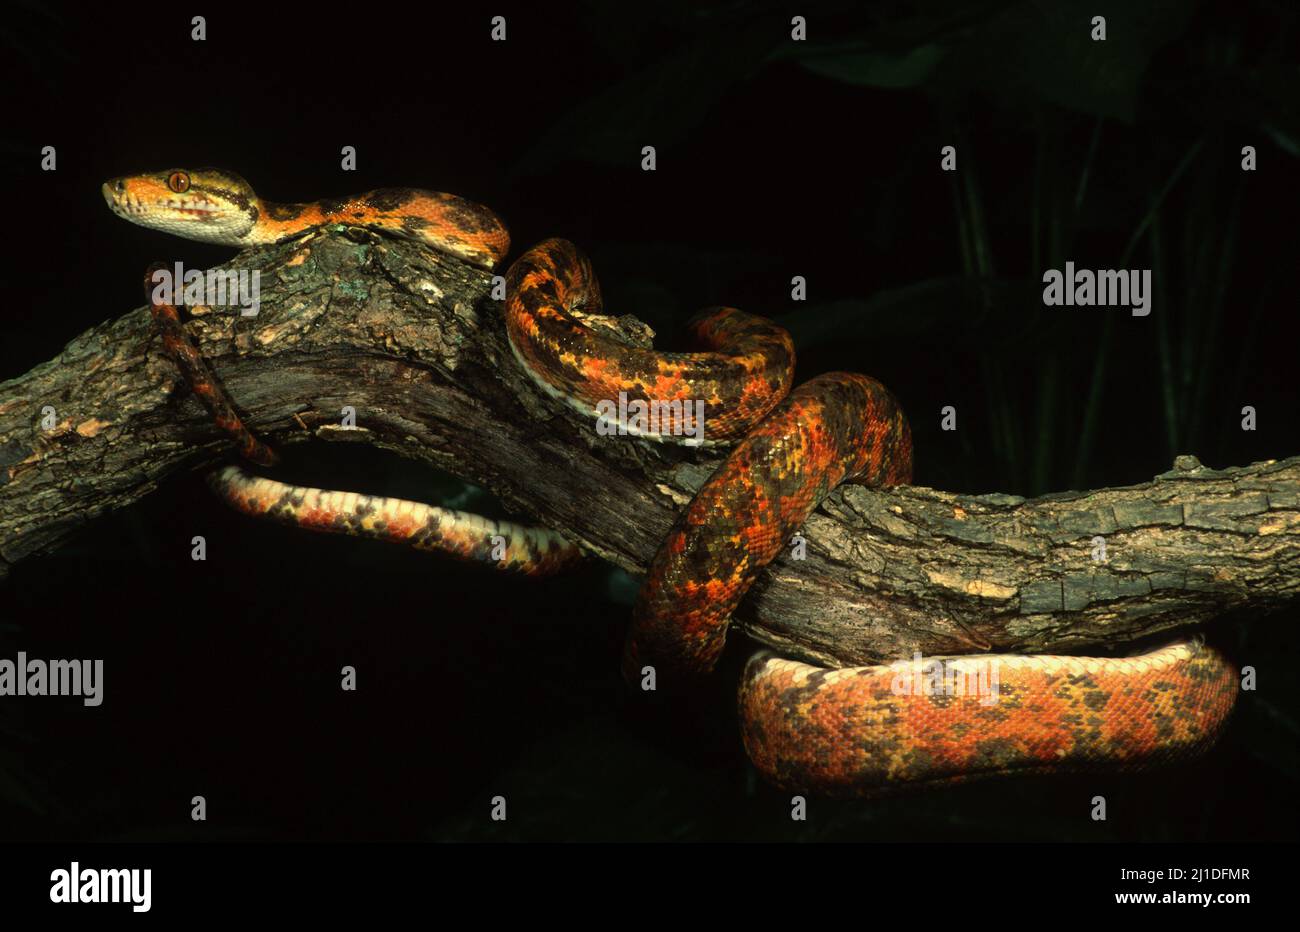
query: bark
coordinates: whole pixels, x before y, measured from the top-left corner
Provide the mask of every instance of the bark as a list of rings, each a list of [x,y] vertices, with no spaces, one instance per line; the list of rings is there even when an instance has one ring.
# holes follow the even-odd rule
[[[736,621],[752,636],[790,655],[836,664],[949,652],[1097,652],[1158,635],[1172,636],[1232,610],[1269,610],[1295,599],[1300,586],[1300,457],[1215,472],[1181,456],[1172,470],[1143,485],[1024,499],[1006,495],[956,495],[920,487],[886,490],[843,487],[807,522],[805,559],[787,553],[774,564],[739,610]],[[198,308],[189,329],[252,428],[276,447],[316,438],[368,443],[432,465],[492,490],[509,508],[558,530],[633,574],[642,572],[676,515],[719,461],[719,455],[596,435],[590,423],[535,388],[512,357],[489,274],[415,246],[357,231],[334,231],[240,255],[225,267],[261,270],[261,311],[255,318]],[[224,460],[230,448],[194,397],[180,388],[142,307],[79,335],[54,359],[0,386],[0,576],[13,562],[58,546],[88,520],[141,499],[170,473]],[[634,321],[597,321],[641,343],[646,333]],[[357,430],[338,426],[345,405],[357,410]],[[1096,537],[1105,541],[1105,559],[1096,560]]]

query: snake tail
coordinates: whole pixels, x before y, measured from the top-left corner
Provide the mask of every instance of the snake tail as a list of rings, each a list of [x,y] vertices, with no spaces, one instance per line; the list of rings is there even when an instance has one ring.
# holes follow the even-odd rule
[[[155,272],[163,266],[154,265],[146,272],[144,285],[154,325],[162,340],[165,353],[179,369],[183,380],[208,410],[217,426],[234,440],[241,456],[260,465],[274,465],[279,458],[272,449],[256,437],[246,426],[236,411],[228,395],[216,378],[207,362],[186,334],[176,307],[162,300],[153,281]]]

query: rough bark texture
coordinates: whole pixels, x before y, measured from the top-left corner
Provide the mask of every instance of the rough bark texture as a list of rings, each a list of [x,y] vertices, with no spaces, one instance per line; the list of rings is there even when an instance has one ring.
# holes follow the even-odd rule
[[[779,558],[744,603],[736,620],[754,637],[796,657],[837,664],[892,659],[912,652],[1088,652],[1189,629],[1228,610],[1275,608],[1300,592],[1300,458],[1214,472],[1182,456],[1171,471],[1142,486],[1023,499],[1005,495],[961,496],[919,487],[879,491],[850,486],[836,492],[806,526],[806,559]],[[715,466],[719,457],[623,438],[598,437],[590,424],[538,391],[512,357],[488,274],[406,243],[338,230],[240,255],[228,267],[261,270],[261,312],[251,319],[224,310],[199,314],[189,328],[252,428],[276,446],[313,438],[360,441],[418,459],[491,489],[509,508],[561,530],[602,557],[634,573],[642,572],[677,513]],[[177,390],[175,368],[162,356],[143,307],[77,336],[58,357],[0,386],[0,575],[16,560],[53,548],[97,515],[135,503],[174,470],[216,464],[230,448],[193,396]],[[339,428],[342,407],[356,408],[358,429]],[[1105,539],[1105,560],[1094,560],[1094,537]],[[639,340],[635,324],[623,322],[621,332]]]

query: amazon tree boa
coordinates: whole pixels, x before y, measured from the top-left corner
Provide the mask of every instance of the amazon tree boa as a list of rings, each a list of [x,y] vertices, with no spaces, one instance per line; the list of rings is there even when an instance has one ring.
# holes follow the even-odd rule
[[[654,432],[624,424],[647,440],[733,446],[731,453],[686,508],[654,558],[636,600],[623,661],[624,678],[635,684],[650,666],[661,677],[685,679],[712,669],[723,650],[729,618],[753,582],[832,489],[846,480],[873,485],[907,484],[912,476],[912,434],[897,401],[880,383],[861,375],[830,372],[793,389],[794,351],[789,333],[770,321],[729,308],[707,310],[691,324],[703,352],[666,353],[630,346],[590,329],[573,312],[600,312],[600,287],[586,258],[569,242],[552,239],[525,251],[507,270],[505,314],[509,343],[520,365],[543,391],[591,417],[620,395],[647,402],[702,402],[707,436],[685,429],[683,407],[666,404]],[[1237,675],[1221,654],[1197,641],[1186,641],[1128,658],[989,655],[929,659],[954,675],[996,669],[996,692],[898,689],[918,675],[917,661],[831,670],[759,652],[745,668],[739,697],[744,745],[761,774],[783,788],[837,795],[867,795],[896,786],[955,781],[997,774],[1145,766],[1189,757],[1213,743],[1234,704]],[[491,210],[452,195],[408,189],[383,189],[347,199],[288,205],[262,201],[243,178],[227,171],[208,169],[135,175],[107,182],[102,189],[111,210],[132,222],[191,239],[240,247],[278,242],[333,224],[370,228],[414,240],[486,270],[502,262],[510,246],[506,227]],[[293,486],[227,466],[211,474],[213,488],[240,511],[318,530],[372,537],[475,559],[490,559],[505,569],[537,575],[557,571],[581,556],[579,549],[556,533],[409,501]],[[150,302],[167,351],[247,459],[269,465],[275,455],[248,431],[183,331],[175,307],[156,299]]]

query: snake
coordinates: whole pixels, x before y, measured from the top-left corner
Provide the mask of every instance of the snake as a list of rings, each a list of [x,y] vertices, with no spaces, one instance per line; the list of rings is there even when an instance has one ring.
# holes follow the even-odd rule
[[[570,241],[549,238],[520,254],[505,273],[504,324],[512,354],[540,392],[584,417],[609,420],[615,398],[657,413],[653,419],[616,416],[617,426],[636,441],[726,449],[725,458],[680,514],[653,558],[635,599],[621,663],[626,682],[693,682],[714,669],[725,648],[729,622],[748,590],[831,492],[845,482],[880,487],[911,484],[913,463],[910,425],[895,397],[876,380],[856,373],[826,372],[794,388],[795,350],[790,333],[768,319],[725,306],[702,310],[688,325],[698,350],[671,353],[632,345],[591,327],[585,315],[602,312],[601,290],[589,259]],[[737,694],[743,747],[760,775],[777,788],[829,796],[868,797],[899,789],[1021,774],[1135,769],[1189,759],[1214,744],[1231,712],[1237,689],[1236,670],[1222,653],[1193,636],[1129,658],[977,653],[828,669],[760,650],[746,663]],[[398,187],[300,205],[263,201],[240,175],[221,169],[173,169],[112,179],[101,190],[111,211],[135,224],[190,239],[242,248],[277,243],[329,227],[359,227],[417,242],[438,253],[490,272],[509,254],[507,226],[491,209],[450,194]],[[559,533],[412,501],[286,484],[231,464],[210,472],[208,482],[218,495],[246,514],[313,530],[367,537],[492,563],[503,570],[539,576],[559,572],[585,555]],[[188,342],[176,307],[153,294],[149,303],[166,352],[246,460],[268,466],[276,455],[247,429],[206,362]]]

